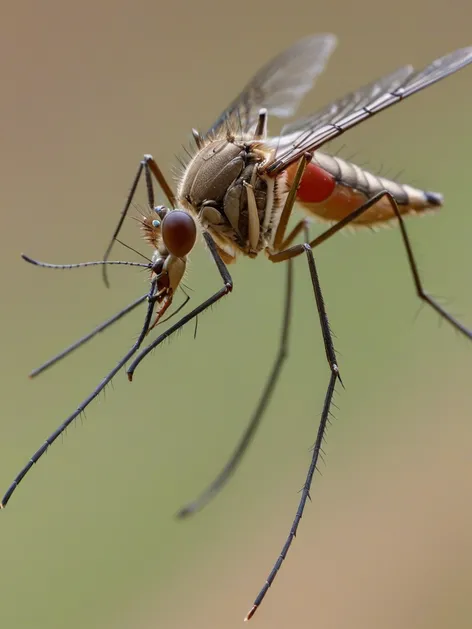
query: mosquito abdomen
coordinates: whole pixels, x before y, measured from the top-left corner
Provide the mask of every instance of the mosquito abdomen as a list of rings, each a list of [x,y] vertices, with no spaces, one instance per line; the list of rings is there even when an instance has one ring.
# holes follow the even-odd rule
[[[441,206],[444,198],[438,193],[424,191],[373,174],[354,164],[336,157],[317,152],[308,166],[297,194],[297,199],[309,213],[329,222],[336,222],[344,218],[371,198],[385,190],[389,192],[395,199],[401,214],[418,214],[430,211]],[[355,225],[373,225],[393,220],[395,216],[389,200],[386,196],[351,222]]]

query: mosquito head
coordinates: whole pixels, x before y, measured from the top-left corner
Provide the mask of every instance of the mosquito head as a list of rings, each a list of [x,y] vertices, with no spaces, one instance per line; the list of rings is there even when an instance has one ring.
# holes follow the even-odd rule
[[[161,208],[160,219],[153,219],[153,226],[156,221],[160,220],[161,235],[163,243],[171,256],[182,258],[189,254],[195,245],[197,234],[197,228],[194,218],[186,211],[177,209],[173,210],[168,210]],[[165,213],[162,217],[164,209]]]
[[[143,216],[141,223],[144,239],[156,249],[161,249],[159,242],[163,245],[167,254],[174,256],[178,258],[182,258],[189,254],[195,244],[197,235],[197,227],[194,219],[190,214],[185,211],[180,209],[170,210],[164,206],[155,206],[150,216]]]
[[[156,250],[153,257],[152,272],[153,276],[157,278],[157,300],[160,305],[154,326],[170,305],[180,283],[185,273],[187,261],[186,257],[192,249],[195,243],[197,235],[197,228],[195,220],[190,214],[183,210],[175,209],[170,210],[162,206],[154,207],[154,218],[149,218],[149,225],[159,236]]]

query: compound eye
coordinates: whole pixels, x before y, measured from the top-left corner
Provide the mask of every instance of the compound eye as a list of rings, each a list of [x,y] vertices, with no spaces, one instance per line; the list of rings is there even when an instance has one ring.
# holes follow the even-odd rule
[[[196,225],[194,220],[188,213],[181,210],[173,210],[168,212],[161,222],[161,233],[163,241],[170,254],[180,258],[186,256],[192,249],[196,241],[197,231]]]

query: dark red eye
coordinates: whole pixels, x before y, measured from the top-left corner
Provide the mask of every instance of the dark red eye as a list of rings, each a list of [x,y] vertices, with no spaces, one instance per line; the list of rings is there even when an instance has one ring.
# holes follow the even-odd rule
[[[196,241],[197,229],[194,219],[188,214],[182,210],[172,210],[166,214],[161,224],[161,232],[163,241],[170,254],[180,258],[186,256],[192,249]]]

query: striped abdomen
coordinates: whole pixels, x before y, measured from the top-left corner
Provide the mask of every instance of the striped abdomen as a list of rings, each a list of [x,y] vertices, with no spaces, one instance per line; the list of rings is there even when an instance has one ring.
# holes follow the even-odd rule
[[[308,212],[326,221],[337,222],[359,207],[375,195],[385,190],[391,193],[396,200],[401,214],[412,214],[421,213],[441,206],[443,200],[440,194],[424,191],[377,176],[351,163],[336,157],[316,152],[303,177],[296,198]],[[388,199],[384,198],[370,208],[351,224],[356,225],[370,225],[391,220],[395,217],[392,207]],[[288,181],[290,183],[296,169],[296,165],[289,168]]]

